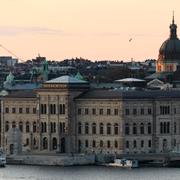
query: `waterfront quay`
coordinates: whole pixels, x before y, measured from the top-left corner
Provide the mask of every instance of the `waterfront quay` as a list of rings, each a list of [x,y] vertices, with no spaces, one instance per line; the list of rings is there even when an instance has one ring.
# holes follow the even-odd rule
[[[59,166],[75,166],[80,165],[78,166],[87,165],[101,165],[105,163],[110,163],[111,161],[112,163],[115,158],[126,159],[133,159],[138,160],[140,164],[154,166],[153,162],[157,163],[156,164],[156,166],[159,162],[159,166],[165,166],[163,165],[170,166],[180,166],[180,154],[178,153],[169,153],[153,154],[155,153],[149,154],[121,154],[117,155],[111,154],[73,154],[69,153],[71,154],[62,154],[58,155],[54,154],[29,154],[19,155],[7,156],[7,163],[10,164],[14,164],[18,165],[22,164],[31,165],[38,165]]]

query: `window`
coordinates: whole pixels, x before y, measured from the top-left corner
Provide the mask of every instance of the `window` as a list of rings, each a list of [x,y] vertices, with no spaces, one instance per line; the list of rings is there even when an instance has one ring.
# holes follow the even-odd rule
[[[92,147],[95,148],[96,146],[96,141],[94,139],[92,142]]]
[[[103,115],[103,109],[99,109],[99,114],[102,115]]]
[[[107,134],[110,135],[111,133],[111,124],[109,122],[107,125]]]
[[[94,107],[92,110],[92,114],[95,115],[96,115],[96,109]]]
[[[19,128],[22,133],[23,131],[23,124],[20,120],[19,124]]]
[[[22,114],[23,110],[22,108],[19,108],[19,113]]]
[[[114,115],[118,115],[118,109],[114,109]]]
[[[59,125],[60,134],[64,134],[65,132],[65,123],[64,122],[60,122]]]
[[[135,139],[133,142],[133,147],[136,148],[137,147],[137,143]]]
[[[118,124],[116,122],[114,125],[114,134],[117,135],[118,135],[118,129],[119,131]]]
[[[59,104],[59,114],[61,114],[61,115],[65,114],[65,104]]]
[[[127,122],[125,125],[125,134],[128,135],[130,134],[129,124]]]
[[[50,125],[51,133],[55,133],[56,131],[56,123],[55,122],[51,122]]]
[[[29,138],[27,138],[26,140],[26,144],[28,147],[29,143]]]
[[[174,134],[176,134],[177,129],[177,125],[175,121],[174,123]]]
[[[111,115],[111,109],[107,109],[107,115]]]
[[[47,113],[47,109],[46,104],[41,104],[40,109],[41,114],[46,114]]]
[[[174,114],[176,114],[176,108],[174,108]]]
[[[9,129],[9,123],[10,122],[6,121],[5,126],[5,131],[7,132]]]
[[[127,115],[131,114],[130,113],[129,109],[125,109],[125,114]]]
[[[29,108],[26,108],[26,113],[29,114],[30,113]]]
[[[141,115],[144,115],[144,109],[142,107],[140,113],[141,111]]]
[[[140,134],[144,134],[144,124],[142,122],[140,125]]]
[[[56,104],[50,104],[50,114],[56,114]]]
[[[151,115],[152,113],[152,112],[151,108],[148,108],[148,115]]]
[[[103,147],[103,142],[104,141],[100,140],[100,147]]]
[[[16,113],[16,108],[12,108],[12,113]]]
[[[96,123],[93,123],[92,126],[92,134],[96,134]]]
[[[85,134],[89,134],[89,124],[87,123],[85,123]]]
[[[160,133],[163,134],[170,133],[170,122],[161,122],[160,125]]]
[[[148,123],[148,134],[151,134],[151,123]]]
[[[128,150],[129,146],[129,141],[126,141],[126,147]]]
[[[85,140],[85,147],[88,148],[89,146],[89,144],[88,140]]]
[[[102,135],[104,132],[104,127],[103,123],[100,123],[100,127],[99,131],[101,132],[98,132]]]
[[[33,132],[36,132],[36,122],[33,122]]]
[[[12,123],[12,128],[16,128],[16,122],[14,120]]]
[[[33,114],[36,114],[36,108],[33,108]]]
[[[78,115],[81,115],[82,111],[81,108],[78,108]]]
[[[141,148],[145,147],[144,146],[144,140],[141,140]]]
[[[111,143],[108,139],[107,144],[107,148],[110,148],[111,147]]]
[[[151,140],[149,140],[148,143],[148,147],[151,148]]]
[[[5,113],[9,113],[9,108],[7,106],[5,109]]]
[[[170,114],[170,106],[160,106],[160,113],[161,115],[165,115]]]
[[[114,142],[114,147],[117,148],[118,148],[118,143],[116,139]]]
[[[88,108],[85,108],[85,115],[89,115],[87,114],[89,113]]]
[[[26,133],[29,133],[30,131],[30,126],[29,122],[26,122]]]
[[[78,134],[81,134],[82,132],[82,125],[79,121],[78,126]]]
[[[137,127],[136,123],[133,123],[133,134],[137,134]]]
[[[134,108],[133,111],[133,115],[137,115],[137,109]]]

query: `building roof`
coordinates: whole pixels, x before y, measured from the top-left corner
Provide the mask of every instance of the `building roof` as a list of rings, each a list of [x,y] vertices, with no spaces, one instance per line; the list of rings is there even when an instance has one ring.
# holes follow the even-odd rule
[[[33,91],[14,91],[10,92],[7,96],[4,97],[7,98],[36,98],[36,93]]]
[[[106,90],[108,89],[100,90],[96,89],[94,90],[90,90],[82,94],[78,97],[75,99],[155,99],[162,98],[166,99],[171,98],[180,98],[180,90],[143,90],[135,90],[123,91],[118,89],[116,90]]]
[[[73,77],[66,75],[64,76],[62,76],[51,80],[44,82],[47,83],[56,83],[71,84],[75,84],[75,83],[79,84],[80,82],[80,84],[85,83],[87,83],[87,81],[81,80],[74,77]]]
[[[123,78],[125,79],[115,80],[115,82],[144,82],[145,80],[134,78]]]

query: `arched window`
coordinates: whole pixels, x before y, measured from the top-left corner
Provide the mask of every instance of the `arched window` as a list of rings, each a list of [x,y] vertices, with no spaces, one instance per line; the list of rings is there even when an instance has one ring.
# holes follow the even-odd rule
[[[23,131],[23,124],[21,120],[19,123],[19,129],[22,133]]]
[[[136,148],[137,147],[137,143],[135,139],[133,142],[133,147]]]
[[[85,134],[89,134],[89,124],[87,123],[85,123]]]
[[[82,132],[82,125],[79,121],[78,126],[78,134],[81,134]]]
[[[140,134],[144,134],[144,124],[142,122],[140,125]]]
[[[92,126],[92,134],[96,134],[96,123],[93,123]]]
[[[36,122],[33,122],[33,132],[36,132],[36,126],[37,128]]]
[[[47,137],[44,137],[43,140],[43,149],[47,149],[48,148],[48,144]]]
[[[111,124],[109,122],[107,125],[107,134],[110,135],[111,133]]]
[[[128,135],[130,134],[129,124],[127,122],[125,125],[125,134]]]
[[[26,123],[26,133],[29,133],[30,131],[30,125],[28,121]]]
[[[88,148],[89,146],[89,144],[88,140],[85,140],[85,147]]]
[[[16,128],[16,122],[14,120],[12,123],[12,128]]]
[[[104,134],[104,124],[102,123],[100,123],[100,125],[99,132],[100,130],[99,134],[102,134],[100,135]]]
[[[117,148],[118,148],[118,143],[116,139],[114,142],[114,147]]]
[[[103,147],[103,142],[104,141],[100,140],[100,147]]]
[[[114,126],[114,134],[117,135],[118,135],[119,128],[117,123],[115,123]]]
[[[9,129],[9,123],[10,122],[6,121],[5,126],[5,131],[7,132]]]
[[[137,127],[136,123],[133,123],[133,134],[137,134]]]
[[[55,150],[57,149],[57,138],[54,137],[52,141],[52,149]]]
[[[151,134],[151,123],[148,123],[148,134]]]
[[[110,148],[111,147],[111,143],[108,139],[107,144],[107,148]]]

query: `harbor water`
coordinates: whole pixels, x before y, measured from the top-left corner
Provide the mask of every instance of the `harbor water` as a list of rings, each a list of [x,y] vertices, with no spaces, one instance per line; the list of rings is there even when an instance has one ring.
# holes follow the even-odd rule
[[[6,165],[8,166],[4,168],[0,168],[0,180],[180,180],[180,168],[138,168],[134,169],[124,168],[109,167],[97,166],[75,166],[67,167],[45,166],[35,166],[15,165]]]

